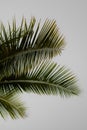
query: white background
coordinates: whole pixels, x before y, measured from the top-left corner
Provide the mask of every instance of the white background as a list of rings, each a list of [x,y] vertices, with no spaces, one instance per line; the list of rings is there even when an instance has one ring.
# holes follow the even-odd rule
[[[10,23],[15,15],[18,22],[20,22],[23,15],[24,16],[26,17],[28,21],[30,20],[31,16],[35,16],[37,20],[42,19],[42,22],[47,18],[55,19],[57,22],[59,28],[66,38],[67,45],[61,56],[54,59],[60,64],[65,65],[71,69],[77,76],[79,80],[79,85],[82,91],[82,92],[79,97],[64,98],[64,99],[59,96],[40,96],[32,94],[30,94],[24,95],[24,100],[26,103],[27,108],[28,106],[28,117],[25,119],[14,120],[8,119],[4,120],[0,117],[0,130],[87,130],[87,1],[85,0],[32,0],[0,0],[0,21],[1,21],[6,24],[9,20]]]

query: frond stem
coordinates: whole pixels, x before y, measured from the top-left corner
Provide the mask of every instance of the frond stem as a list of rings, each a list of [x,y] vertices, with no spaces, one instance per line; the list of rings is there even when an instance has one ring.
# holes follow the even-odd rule
[[[0,84],[15,84],[13,83],[17,84],[20,83],[18,84],[23,83],[27,83],[38,84],[42,84],[51,86],[61,88],[64,90],[68,90],[66,91],[70,92],[72,91],[66,88],[61,86],[62,85],[56,84],[55,84],[43,81],[35,80],[10,80],[8,81],[1,81]]]
[[[38,52],[43,51],[51,51],[56,50],[54,51],[58,50],[57,51],[60,49],[56,48],[41,48],[39,49],[30,49],[19,52],[16,53],[1,60],[0,59],[0,64],[8,60],[13,58],[13,57],[22,55],[33,52],[37,52],[40,51]]]

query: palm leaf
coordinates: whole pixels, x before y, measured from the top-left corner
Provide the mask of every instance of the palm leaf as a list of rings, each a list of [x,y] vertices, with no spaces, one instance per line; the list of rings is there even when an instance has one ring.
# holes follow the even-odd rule
[[[79,93],[80,92],[76,82],[76,77],[71,73],[69,69],[66,69],[63,65],[63,67],[58,66],[56,63],[48,62],[44,61],[46,62],[41,62],[41,63],[36,65],[36,66],[29,70],[26,69],[28,68],[22,67],[21,62],[18,67],[12,68],[12,69],[9,73],[9,74],[3,76],[3,77],[0,82],[0,89],[3,89],[3,87],[5,92],[5,89],[9,89],[8,90],[12,89],[12,88],[16,90],[17,89],[23,91],[21,90],[32,92],[39,94],[48,94],[46,95],[53,94],[58,94],[67,96],[70,95],[78,95]]]
[[[3,92],[0,92],[0,115],[5,119],[8,115],[13,119],[19,118],[20,117],[24,118],[26,114],[25,113],[25,108],[23,104],[23,103],[20,102],[17,95],[16,96],[14,91],[10,91],[10,93],[6,93],[5,95],[5,93],[1,94]]]
[[[5,66],[9,66],[12,62],[13,65],[13,61],[16,62],[18,62],[18,60],[22,59],[26,62],[27,59],[31,66],[32,65],[31,61],[36,63],[37,62],[41,59],[52,58],[57,55],[60,54],[63,49],[65,45],[65,43],[64,38],[60,34],[58,28],[56,24],[56,21],[47,19],[44,24],[41,30],[39,30],[40,25],[40,21],[38,24],[35,31],[35,25],[36,21],[35,18],[32,18],[29,25],[29,27],[25,20],[23,17],[21,24],[21,26],[19,27],[16,26],[16,22],[17,21],[13,20],[13,24],[12,29],[10,25],[8,31],[6,31],[4,26],[5,25],[1,24],[0,39],[0,65],[1,67]],[[38,58],[38,59],[36,58],[37,56]]]
[[[55,63],[50,61],[50,59],[57,55],[61,53],[65,45],[65,42],[63,37],[60,33],[55,20],[51,20],[47,19],[46,20],[40,30],[40,22],[39,22],[36,27],[36,18],[32,17],[29,25],[27,24],[26,19],[22,18],[21,26],[17,26],[15,18],[14,19],[12,25],[8,24],[8,30],[4,27],[3,23],[1,23],[0,32],[0,113],[3,118],[4,118],[8,115],[10,115],[13,119],[26,116],[25,115],[25,108],[22,103],[18,100],[18,97],[14,95],[20,92],[32,92],[38,94],[44,94],[48,95],[52,94],[55,95],[59,94],[62,96],[78,95],[80,92],[79,87],[78,89],[77,81],[75,76],[70,70],[63,66],[63,67],[60,66]]]

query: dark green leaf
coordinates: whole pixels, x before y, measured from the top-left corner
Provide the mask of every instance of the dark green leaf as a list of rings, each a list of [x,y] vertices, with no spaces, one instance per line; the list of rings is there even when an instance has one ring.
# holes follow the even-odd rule
[[[25,108],[23,104],[23,102],[22,104],[20,100],[19,102],[18,96],[17,94],[16,96],[14,91],[10,91],[10,93],[2,94],[0,94],[0,115],[5,119],[8,115],[13,119],[19,118],[20,117],[24,118],[26,116],[25,112]]]
[[[66,67],[61,67],[59,66],[55,63],[45,62],[41,62],[41,63],[36,65],[35,68],[29,69],[31,70],[26,70],[26,68],[19,64],[19,67],[16,67],[14,70],[12,67],[12,72],[8,75],[3,78],[2,79],[0,83],[0,87],[1,89],[3,85],[5,89],[9,84],[10,88],[12,85],[14,89],[18,89],[19,88],[21,90],[28,91],[40,94],[58,94],[67,96],[70,95],[78,95],[79,93],[80,92],[76,82],[76,77],[70,72],[71,71],[65,68]]]

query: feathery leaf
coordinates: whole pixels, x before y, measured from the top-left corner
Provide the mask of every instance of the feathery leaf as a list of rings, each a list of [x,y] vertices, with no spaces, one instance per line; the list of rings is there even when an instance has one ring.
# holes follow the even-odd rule
[[[56,24],[56,21],[47,19],[44,24],[41,30],[39,30],[40,25],[40,21],[38,24],[35,31],[35,27],[36,19],[33,17],[30,22],[29,27],[28,24],[27,25],[26,21],[23,17],[21,24],[21,26],[19,27],[16,26],[16,22],[14,18],[13,23],[12,29],[10,25],[8,31],[6,31],[4,26],[2,23],[1,26],[2,28],[0,32],[0,66],[7,66],[11,65],[11,62],[13,65],[13,62],[18,62],[18,60],[22,59],[24,60],[25,58],[25,63],[27,59],[29,63],[32,64],[31,61],[32,58],[33,64],[37,62],[43,58],[44,59],[48,58],[48,59],[52,58],[57,55],[60,54],[63,49],[65,45],[65,43],[64,39],[62,35],[60,35],[58,28]],[[38,59],[36,58],[37,56],[38,58]]]
[[[10,91],[10,93],[8,93],[4,94],[6,93],[2,94],[0,92],[0,115],[5,119],[8,115],[13,119],[19,118],[20,117],[24,118],[26,116],[25,112],[25,108],[23,104],[23,102],[22,104],[18,98],[18,95],[14,95],[17,94],[13,91]]]
[[[33,68],[27,71],[26,68],[22,67],[21,63],[19,64],[19,68],[18,66],[14,68],[12,68],[12,71],[8,74],[10,75],[6,75],[1,79],[0,83],[0,87],[1,89],[4,85],[4,89],[7,88],[9,88],[8,89],[13,87],[13,89],[18,89],[26,91],[28,91],[40,94],[58,94],[67,96],[70,95],[78,95],[79,93],[79,89],[76,82],[76,77],[67,69],[63,66],[63,67],[58,66],[56,63],[44,62],[40,62],[42,63],[38,64]]]
[[[32,16],[30,23],[31,24],[27,24],[26,19],[22,17],[21,25],[17,26],[15,18],[13,21],[12,26],[8,23],[8,30],[4,27],[3,23],[1,23],[0,30],[0,113],[3,118],[6,118],[9,114],[12,119],[21,117],[25,117],[25,108],[16,95],[17,93],[24,92],[31,92],[39,94],[44,94],[48,95],[52,94],[55,95],[59,94],[62,96],[78,95],[80,93],[80,89],[78,88],[77,81],[75,76],[70,70],[63,66],[63,67],[60,66],[55,63],[50,61],[53,57],[61,53],[65,45],[65,41],[63,37],[60,33],[55,20],[51,20],[47,19],[46,20],[40,30],[40,22],[39,22],[36,27],[36,19]]]

